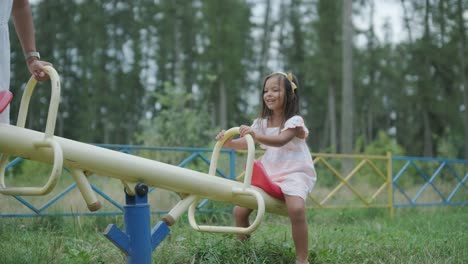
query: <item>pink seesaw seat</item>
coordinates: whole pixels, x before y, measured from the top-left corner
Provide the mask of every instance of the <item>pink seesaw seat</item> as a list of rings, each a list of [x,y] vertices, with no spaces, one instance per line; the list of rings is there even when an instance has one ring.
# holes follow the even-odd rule
[[[13,99],[13,95],[10,91],[6,90],[2,90],[1,92],[0,90],[0,113],[2,113],[6,108],[12,100]]]
[[[284,195],[281,189],[277,184],[273,183],[269,177],[268,177],[265,169],[259,160],[254,160],[254,162],[251,181],[251,185],[258,187],[262,189],[271,196],[277,199],[285,201]]]

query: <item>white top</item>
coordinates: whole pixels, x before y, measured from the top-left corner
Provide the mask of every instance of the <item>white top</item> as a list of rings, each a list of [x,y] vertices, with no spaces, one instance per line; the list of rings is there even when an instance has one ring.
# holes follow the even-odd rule
[[[8,24],[9,18],[10,18],[13,0],[0,0],[0,90],[9,89],[10,83],[10,46]],[[1,115],[0,113],[0,123],[5,123],[9,124],[9,107],[7,107]]]
[[[305,140],[309,132],[305,125],[302,116],[294,116],[286,121],[282,131],[292,128],[301,127],[305,134],[305,138],[294,137],[291,141],[281,147],[274,147],[262,145],[260,147],[266,150],[261,160],[261,162],[272,181],[280,186],[284,194],[302,197],[305,201],[309,192],[310,193],[315,184],[317,178],[311,154]],[[279,135],[279,127],[267,128],[267,119],[256,119],[252,125],[252,129],[257,133],[268,135]]]

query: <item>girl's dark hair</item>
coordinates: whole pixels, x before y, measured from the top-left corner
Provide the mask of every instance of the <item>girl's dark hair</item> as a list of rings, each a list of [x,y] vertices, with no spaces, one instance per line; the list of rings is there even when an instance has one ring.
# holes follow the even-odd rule
[[[266,118],[271,116],[272,112],[266,105],[263,99],[263,92],[266,83],[270,78],[277,77],[279,85],[282,83],[285,89],[285,95],[283,109],[284,109],[283,114],[283,123],[290,118],[295,115],[299,115],[299,103],[298,88],[293,90],[291,83],[288,79],[284,74],[285,73],[275,72],[265,77],[262,88],[261,98],[262,106],[260,114],[260,118]],[[293,81],[297,87],[299,87],[297,79],[295,75],[291,74],[293,78],[292,77]]]

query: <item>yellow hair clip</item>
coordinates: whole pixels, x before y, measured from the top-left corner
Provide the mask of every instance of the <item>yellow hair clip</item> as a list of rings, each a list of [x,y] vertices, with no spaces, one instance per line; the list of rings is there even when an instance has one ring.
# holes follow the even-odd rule
[[[297,88],[296,84],[293,81],[293,76],[291,72],[287,73],[287,78],[289,81],[291,85],[293,93],[294,93]]]

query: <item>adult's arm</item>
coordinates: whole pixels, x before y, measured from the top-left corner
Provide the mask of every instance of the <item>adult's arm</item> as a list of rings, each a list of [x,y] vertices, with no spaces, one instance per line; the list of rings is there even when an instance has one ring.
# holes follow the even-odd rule
[[[25,55],[31,52],[36,52],[36,48],[34,27],[32,13],[30,5],[28,0],[13,0],[12,17],[16,32]],[[45,61],[41,61],[39,57],[34,54],[31,56],[27,55],[26,63],[29,71],[33,75],[36,80],[41,81],[47,80],[50,77],[44,72],[43,67],[49,65],[53,65],[50,63]]]
[[[34,29],[32,14],[31,8],[28,0],[13,0],[12,13],[12,17],[16,32],[23,50],[24,53],[36,51]]]

